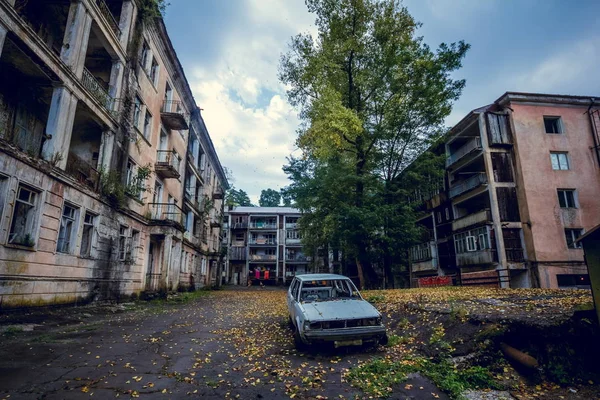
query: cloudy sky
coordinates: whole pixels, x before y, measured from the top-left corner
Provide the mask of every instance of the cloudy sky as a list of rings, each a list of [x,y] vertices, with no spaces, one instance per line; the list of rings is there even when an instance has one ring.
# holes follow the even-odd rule
[[[166,15],[166,24],[199,106],[204,110],[203,115],[222,164],[231,170],[235,187],[245,190],[256,204],[262,188],[280,189],[288,184],[282,169],[286,156],[293,152],[298,122],[295,110],[287,104],[284,87],[277,80],[278,57],[286,50],[291,37],[299,32],[314,31],[313,16],[307,13],[303,0],[171,0]],[[432,48],[442,43],[464,40],[472,46],[457,77],[467,79],[467,86],[446,124],[452,125],[472,109],[490,103],[506,91],[519,91],[600,96],[600,11],[596,0],[407,0],[403,2],[414,17],[423,24],[419,33]]]

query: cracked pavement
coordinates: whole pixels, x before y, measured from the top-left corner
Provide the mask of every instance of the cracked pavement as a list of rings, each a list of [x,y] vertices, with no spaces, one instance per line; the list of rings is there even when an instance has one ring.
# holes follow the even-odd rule
[[[190,397],[255,399],[305,398],[312,399],[338,399],[362,397],[361,393],[344,381],[343,374],[347,369],[383,351],[379,349],[320,349],[300,355],[294,348],[281,291],[252,288],[205,293],[185,304],[169,304],[162,302],[132,303],[117,307],[85,307],[62,309],[49,315],[35,314],[22,316],[20,322],[34,323],[32,331],[17,331],[0,343],[0,399],[36,399],[129,398],[149,398],[172,399]],[[409,383],[422,388],[422,393],[439,393],[440,398],[447,398],[427,380],[418,376],[409,378]],[[395,395],[405,399],[401,389]]]

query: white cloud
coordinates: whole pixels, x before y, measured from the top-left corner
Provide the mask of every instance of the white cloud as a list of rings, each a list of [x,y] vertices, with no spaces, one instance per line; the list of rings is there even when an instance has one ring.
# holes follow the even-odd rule
[[[224,34],[221,53],[216,61],[206,65],[196,65],[195,70],[188,75],[197,102],[203,110],[203,116],[223,166],[232,169],[235,186],[244,190],[249,194],[253,202],[257,203],[261,190],[269,188],[278,189],[287,185],[288,181],[282,169],[288,155],[294,152],[295,132],[298,125],[297,112],[287,103],[284,86],[278,81],[277,74],[280,55],[285,52],[292,36],[312,29],[313,16],[309,15],[302,0],[244,0],[247,11],[244,20]]]

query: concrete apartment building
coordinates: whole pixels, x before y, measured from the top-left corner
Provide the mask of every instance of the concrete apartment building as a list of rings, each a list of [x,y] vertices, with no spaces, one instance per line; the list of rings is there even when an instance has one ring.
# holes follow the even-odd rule
[[[0,0],[0,307],[71,303],[89,300],[118,298],[142,292],[167,291],[210,283],[210,269],[218,261],[223,189],[227,187],[226,179],[201,116],[161,18],[142,12],[136,0]]]
[[[420,222],[428,239],[410,250],[412,286],[434,283],[433,276],[452,276],[456,283],[517,287],[567,288],[588,286],[589,282],[583,251],[575,240],[584,233],[600,223],[600,155],[599,116],[600,100],[592,97],[519,93],[507,92],[492,104],[472,111],[450,130],[446,137],[443,150],[447,154],[445,179],[438,190],[424,197],[423,213]]]
[[[310,258],[304,254],[298,224],[301,214],[299,210],[288,207],[233,207],[225,211],[225,243],[227,243],[227,252],[225,272],[225,279],[227,283],[238,285],[246,285],[250,279],[255,284],[262,282],[266,284],[289,284],[295,275],[309,272]]]

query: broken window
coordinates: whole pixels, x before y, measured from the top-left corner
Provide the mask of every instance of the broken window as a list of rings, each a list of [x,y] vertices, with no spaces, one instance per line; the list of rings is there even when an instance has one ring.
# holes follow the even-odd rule
[[[159,71],[159,65],[157,61],[153,57],[150,72],[150,78],[152,82],[155,87],[158,85]]]
[[[487,126],[489,143],[492,145],[497,144],[512,144],[512,136],[511,134],[508,115],[504,114],[487,113]]]
[[[126,259],[131,261],[134,262],[137,260],[137,255],[140,244],[140,232],[137,230],[132,230],[131,237],[128,241]]]
[[[564,152],[551,152],[550,154],[552,166],[553,170],[569,170],[570,168],[568,157],[568,153]]]
[[[35,215],[37,206],[38,193],[24,186],[19,185],[12,218],[8,243],[32,247],[35,245],[34,234]]]
[[[76,237],[77,223],[76,225],[78,209],[72,205],[66,204],[63,206],[63,210],[57,244],[57,252],[64,253],[71,253],[73,250]]]
[[[121,225],[119,229],[119,245],[118,252],[119,260],[123,261],[126,259],[127,251],[127,234],[128,228],[125,226]]]
[[[140,62],[142,66],[142,67],[146,72],[148,71],[149,61],[151,56],[151,52],[149,47],[147,43],[144,41],[142,49],[142,53]]]
[[[482,227],[459,233],[454,235],[455,249],[457,254],[468,252],[480,251],[491,248],[489,237],[489,233],[487,227]]]
[[[558,189],[558,192],[559,204],[561,208],[576,208],[575,195],[575,190],[567,189]]]
[[[514,182],[514,179],[512,166],[510,153],[498,152],[491,153],[492,167],[493,165],[494,180],[497,182]]]
[[[561,117],[551,116],[544,116],[544,120],[545,132],[548,134],[559,134],[563,133]]]
[[[139,129],[140,127],[140,122],[142,111],[142,106],[143,104],[139,96],[136,96],[134,102],[134,114],[133,123],[135,127],[135,128]]]
[[[582,234],[583,230],[581,229],[565,229],[565,235],[568,249],[581,249],[583,245],[579,242],[576,243],[576,241]]]
[[[520,222],[520,216],[517,193],[516,188],[512,187],[497,187],[496,190],[498,206],[501,221],[504,222],[508,221],[515,222]]]
[[[144,121],[143,134],[146,139],[149,140],[151,139],[152,119],[152,117],[148,110],[146,110]]]
[[[84,218],[80,255],[83,257],[90,257],[94,235],[95,224],[96,216],[87,211]]]

